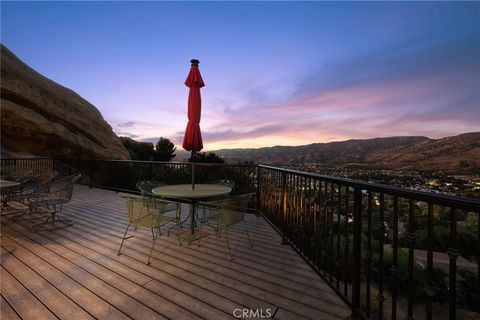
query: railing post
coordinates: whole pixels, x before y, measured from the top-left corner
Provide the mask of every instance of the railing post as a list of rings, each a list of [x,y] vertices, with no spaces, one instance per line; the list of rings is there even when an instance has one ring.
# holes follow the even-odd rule
[[[415,221],[415,211],[414,207],[415,205],[413,200],[409,198],[408,228],[408,231],[405,238],[406,238],[408,245],[408,295],[407,316],[407,320],[413,320],[414,290],[414,258],[415,236],[415,229],[414,225]]]
[[[257,183],[256,198],[257,196],[256,206],[257,212],[260,212],[260,207],[261,209],[260,202],[260,196],[261,194],[260,187],[261,189],[260,184],[261,180],[260,175],[261,169],[257,164],[256,168],[257,172]]]
[[[455,208],[451,208],[451,212],[450,217],[451,217],[450,224],[450,243],[447,253],[449,257],[449,320],[453,320],[456,319],[456,274],[457,270],[456,259],[461,255],[457,248],[457,211]]]
[[[287,228],[288,230],[287,221],[287,196],[286,183],[287,185],[286,177],[286,173],[282,171],[282,211],[283,227],[282,240],[282,244],[284,245],[288,244],[287,237]]]
[[[427,269],[426,267],[427,282],[425,287],[426,299],[426,320],[432,320],[433,308],[433,298],[435,294],[435,289],[433,286],[433,224],[433,219],[434,207],[433,203],[428,203],[427,222]]]
[[[361,222],[362,198],[361,189],[357,187],[354,190],[354,206],[353,219],[354,227],[353,250],[353,265],[352,276],[353,274],[352,283],[352,304],[354,308],[360,308],[360,284],[361,262],[361,232],[362,220]]]

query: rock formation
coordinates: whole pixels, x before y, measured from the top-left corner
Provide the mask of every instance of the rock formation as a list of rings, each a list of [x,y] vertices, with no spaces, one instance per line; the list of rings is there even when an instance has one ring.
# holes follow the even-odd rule
[[[58,84],[48,79],[29,67],[19,59],[9,50],[1,44],[1,141],[2,153],[20,155],[26,155],[61,158],[96,159],[130,159],[129,154],[113,131],[111,127],[103,118],[100,112],[91,104],[73,91]]]

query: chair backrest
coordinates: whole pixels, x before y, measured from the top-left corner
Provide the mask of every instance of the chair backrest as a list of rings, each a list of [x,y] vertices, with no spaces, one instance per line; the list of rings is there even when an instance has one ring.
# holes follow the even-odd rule
[[[47,173],[40,174],[34,177],[34,180],[36,184],[34,187],[38,191],[47,191],[54,181],[58,174],[57,172],[45,172]]]
[[[50,172],[46,172],[39,174],[29,174],[23,177],[23,179],[21,182],[21,191],[29,193],[48,193],[48,190],[56,176],[57,176],[57,172],[52,172],[48,171]]]
[[[56,196],[66,201],[67,202],[71,200],[73,194],[73,190],[75,182],[79,180],[81,178],[81,174],[77,173],[69,176],[64,177],[59,179],[54,182],[58,187],[56,191]]]
[[[239,222],[243,220],[245,214],[249,207],[250,200],[253,194],[244,194],[242,195],[234,196],[226,199],[215,202],[220,212],[223,225],[228,226]]]
[[[128,216],[129,222],[135,225],[147,227],[154,227],[158,225],[161,221],[162,216],[164,211],[165,202],[161,202],[150,198],[144,197],[125,197]]]
[[[137,182],[136,186],[141,192],[142,196],[147,197],[152,197],[155,195],[151,192],[154,188],[166,185],[168,184],[162,182],[149,180],[143,180],[145,181],[141,181]]]

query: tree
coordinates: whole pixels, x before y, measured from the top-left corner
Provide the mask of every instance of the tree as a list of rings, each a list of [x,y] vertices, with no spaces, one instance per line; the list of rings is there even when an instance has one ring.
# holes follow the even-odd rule
[[[479,221],[479,217],[478,213],[470,212],[469,212],[466,217],[465,220],[465,227],[473,233],[477,230]]]
[[[194,162],[197,163],[223,163],[225,162],[224,159],[223,159],[214,153],[210,152],[211,153],[207,153],[203,152],[204,153],[194,153]],[[192,157],[190,157],[188,162],[192,162]]]
[[[160,161],[167,161],[167,162],[174,158],[176,155],[173,153],[176,151],[176,147],[174,145],[169,139],[160,136],[159,140],[156,145],[156,155],[155,160]]]
[[[120,141],[129,153],[132,160],[138,160],[149,161],[154,159],[155,155],[155,151],[153,147],[153,143],[147,142],[139,142],[132,139],[128,137],[120,137]]]

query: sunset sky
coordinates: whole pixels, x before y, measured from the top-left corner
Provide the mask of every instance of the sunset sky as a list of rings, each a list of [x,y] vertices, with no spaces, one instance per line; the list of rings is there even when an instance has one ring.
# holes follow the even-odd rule
[[[205,149],[294,145],[358,138],[368,138],[401,135],[424,135],[435,138],[471,131],[480,131],[480,3],[470,2],[243,2],[1,2],[1,41],[21,59],[43,75],[75,91],[96,106],[118,135],[126,135],[138,140],[156,141],[162,135],[181,145],[186,124],[186,108],[188,89],[184,84],[192,58],[198,58],[205,85],[202,89],[203,105],[201,125]]]

